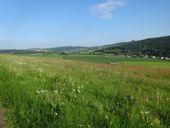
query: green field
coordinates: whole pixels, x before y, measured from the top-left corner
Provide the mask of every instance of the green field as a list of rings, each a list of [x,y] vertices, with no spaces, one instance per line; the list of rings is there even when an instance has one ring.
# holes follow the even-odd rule
[[[126,64],[136,66],[152,66],[157,67],[161,66],[170,67],[170,61],[168,61],[157,59],[147,58],[143,58],[135,57],[137,58],[132,57],[130,58],[123,56],[107,55],[69,55],[53,54],[45,54],[41,53],[43,54],[33,54],[23,55],[26,56],[46,58],[55,58],[67,60],[81,61],[97,63],[110,64],[118,63],[121,64]]]
[[[131,58],[126,58],[122,56],[101,55],[99,56],[75,55],[52,55],[37,54],[26,56],[4,55],[0,55],[0,102],[6,110],[6,120],[8,128],[89,128],[170,128],[170,62],[151,59]],[[112,65],[111,62],[118,62],[121,64]]]

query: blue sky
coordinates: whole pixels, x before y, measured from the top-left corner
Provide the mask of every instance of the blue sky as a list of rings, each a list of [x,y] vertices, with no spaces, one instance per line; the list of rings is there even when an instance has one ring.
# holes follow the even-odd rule
[[[0,0],[0,49],[9,49],[13,48],[15,49],[38,48],[52,47],[65,46],[92,46],[108,44],[125,41],[136,40],[150,37],[154,37],[170,35],[170,0]]]

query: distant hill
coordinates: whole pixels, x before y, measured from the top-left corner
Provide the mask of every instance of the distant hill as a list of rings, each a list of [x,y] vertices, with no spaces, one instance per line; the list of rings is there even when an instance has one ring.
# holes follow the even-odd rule
[[[170,36],[166,36],[164,37],[160,37],[147,39],[136,41],[126,42],[117,44],[109,45],[106,47],[102,48],[102,47],[97,50],[95,50],[95,52],[106,53],[118,54],[131,55],[144,56],[142,55],[157,56],[170,57]]]
[[[17,54],[24,53],[33,53],[48,52],[54,52],[58,53],[65,52],[77,52],[81,51],[88,50],[91,48],[89,47],[74,46],[64,46],[66,47],[61,47],[49,48],[45,48],[43,49],[39,48],[35,48],[23,50],[11,49],[4,50],[0,50],[0,53],[15,53],[13,54],[19,53]]]
[[[0,50],[0,53],[12,54],[17,53],[30,53],[34,51],[32,50],[21,50],[11,49],[8,49],[4,50]]]
[[[108,45],[101,46],[95,47],[90,47],[72,46],[59,47],[51,48],[46,48],[42,49],[40,48],[36,48],[25,50],[17,50],[13,49],[5,50],[0,50],[0,53],[12,53],[16,54],[29,53],[64,53],[75,52],[78,54],[82,53],[89,54],[106,54],[125,55],[131,55],[140,56],[144,56],[148,55],[149,56],[166,57],[170,57],[170,36],[167,36],[163,37],[152,38],[136,41],[124,42]]]
[[[65,52],[73,52],[85,50],[89,49],[89,47],[73,46],[66,46],[64,47],[49,48],[44,50],[52,51]]]

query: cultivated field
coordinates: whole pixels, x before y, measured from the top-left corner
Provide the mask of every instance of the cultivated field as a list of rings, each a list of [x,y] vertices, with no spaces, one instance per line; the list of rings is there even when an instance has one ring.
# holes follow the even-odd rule
[[[44,58],[55,58],[67,60],[73,60],[77,61],[98,63],[109,64],[118,64],[116,63],[123,64],[127,64],[137,66],[147,66],[156,67],[163,66],[170,67],[170,61],[168,61],[157,59],[148,58],[132,57],[119,56],[111,55],[70,55],[72,54],[68,55],[54,54],[48,54],[39,53],[35,54],[21,54],[21,55],[33,57]]]
[[[89,63],[92,62],[101,62],[97,59],[104,56],[95,56],[92,60],[89,56],[82,60],[82,56],[58,56],[46,57],[38,56],[34,57],[24,56],[4,55],[0,55],[0,101],[6,110],[6,120],[8,127],[21,128],[100,128],[170,128],[170,62],[155,60],[145,60],[135,59],[129,60],[125,58],[118,57],[117,59],[111,59],[107,56],[103,59],[105,64],[95,63]],[[112,65],[108,63],[120,61],[120,64]],[[89,62],[82,62],[84,61],[91,61]]]

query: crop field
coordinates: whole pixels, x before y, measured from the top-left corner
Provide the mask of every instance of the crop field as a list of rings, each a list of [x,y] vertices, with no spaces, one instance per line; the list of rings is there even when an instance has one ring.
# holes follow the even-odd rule
[[[158,59],[147,58],[143,58],[135,57],[137,58],[131,57],[130,58],[123,56],[107,55],[69,55],[53,54],[45,54],[41,53],[39,54],[26,54],[23,56],[28,56],[42,58],[55,58],[67,60],[71,60],[85,62],[101,63],[106,64],[126,64],[136,66],[143,66],[160,67],[158,66],[165,67],[169,67],[170,69],[170,61],[165,61]]]
[[[54,55],[50,56],[34,55],[37,57],[28,56],[4,55],[0,54],[0,103],[6,111],[5,115],[7,128],[87,128],[170,128],[170,62],[150,59],[146,60],[137,58],[125,58],[118,56],[78,56],[68,55],[62,56]],[[113,62],[120,62],[120,64],[109,64]]]

